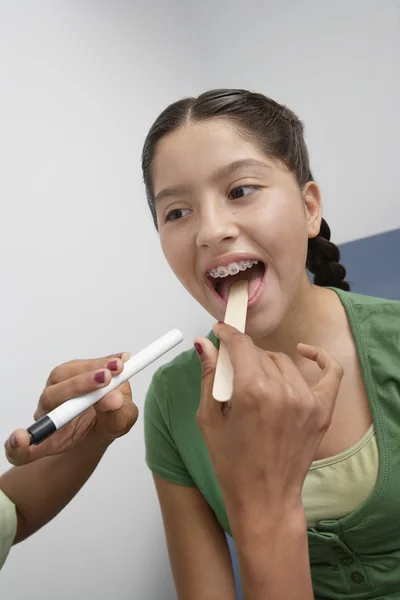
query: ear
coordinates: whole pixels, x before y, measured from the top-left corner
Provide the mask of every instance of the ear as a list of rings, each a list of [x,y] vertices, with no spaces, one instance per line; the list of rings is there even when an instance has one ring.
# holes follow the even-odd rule
[[[306,213],[308,237],[311,238],[315,238],[319,233],[321,225],[322,215],[322,209],[320,189],[316,183],[310,180],[304,187],[302,196],[304,200]]]

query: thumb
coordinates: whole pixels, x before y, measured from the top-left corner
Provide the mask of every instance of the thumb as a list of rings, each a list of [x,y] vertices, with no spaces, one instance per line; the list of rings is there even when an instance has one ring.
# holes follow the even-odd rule
[[[30,461],[32,452],[38,448],[30,446],[30,439],[29,434],[26,430],[20,429],[16,429],[4,444],[7,460],[15,466],[20,466]]]
[[[206,338],[197,338],[194,345],[200,360],[202,381],[201,386],[201,396],[199,410],[208,412],[214,408],[215,408],[216,403],[213,398],[212,393],[213,386],[218,357],[218,350],[210,340]]]

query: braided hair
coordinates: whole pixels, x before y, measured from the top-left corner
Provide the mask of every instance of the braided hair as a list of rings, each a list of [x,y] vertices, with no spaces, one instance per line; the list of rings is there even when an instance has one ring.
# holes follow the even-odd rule
[[[346,269],[340,262],[340,253],[339,249],[334,243],[330,241],[331,234],[330,229],[326,221],[322,218],[320,231],[317,237],[309,239],[306,266],[310,272],[314,274],[314,284],[321,286],[330,286],[349,291],[350,287],[349,283],[345,280],[346,276]]]
[[[148,203],[156,228],[157,222],[152,177],[152,168],[157,144],[163,137],[189,122],[197,122],[214,118],[225,118],[234,124],[266,154],[282,161],[295,176],[301,189],[312,179],[309,163],[309,156],[304,137],[304,126],[297,116],[287,107],[261,94],[239,89],[210,90],[196,98],[185,98],[168,106],[158,117],[147,135],[142,152],[142,169]],[[351,288],[345,279],[347,270],[340,264],[340,250],[330,239],[331,233],[328,225],[323,218],[318,236],[309,240],[306,264],[307,269],[314,274],[314,284],[321,286],[333,286],[347,291]]]

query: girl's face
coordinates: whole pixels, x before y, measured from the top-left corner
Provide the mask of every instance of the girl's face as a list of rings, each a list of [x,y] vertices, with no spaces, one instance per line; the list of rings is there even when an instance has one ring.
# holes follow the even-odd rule
[[[276,329],[296,299],[309,284],[305,268],[308,238],[318,235],[320,224],[320,200],[318,188],[315,183],[309,183],[302,194],[294,176],[280,162],[265,155],[251,142],[246,140],[234,126],[225,120],[215,119],[186,125],[161,139],[157,147],[153,169],[153,183],[160,237],[163,251],[172,270],[191,295],[216,319],[223,320],[230,283],[237,279],[249,278],[249,299],[246,332],[254,338],[264,337]]]

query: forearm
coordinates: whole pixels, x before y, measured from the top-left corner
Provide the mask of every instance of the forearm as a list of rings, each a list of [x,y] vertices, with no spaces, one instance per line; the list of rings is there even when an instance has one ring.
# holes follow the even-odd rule
[[[105,444],[88,439],[67,452],[43,458],[23,466],[13,468],[0,477],[0,487],[16,506],[18,521],[16,537],[14,543],[18,543],[31,535],[55,517],[73,498],[89,478],[97,466],[107,448]]]
[[[244,596],[246,600],[309,600],[314,598],[310,571],[306,522],[304,512],[301,508],[284,513],[282,510],[271,512],[266,505],[262,518],[250,518],[240,515],[240,517],[232,516],[231,523],[233,533],[235,540],[241,575]]]

